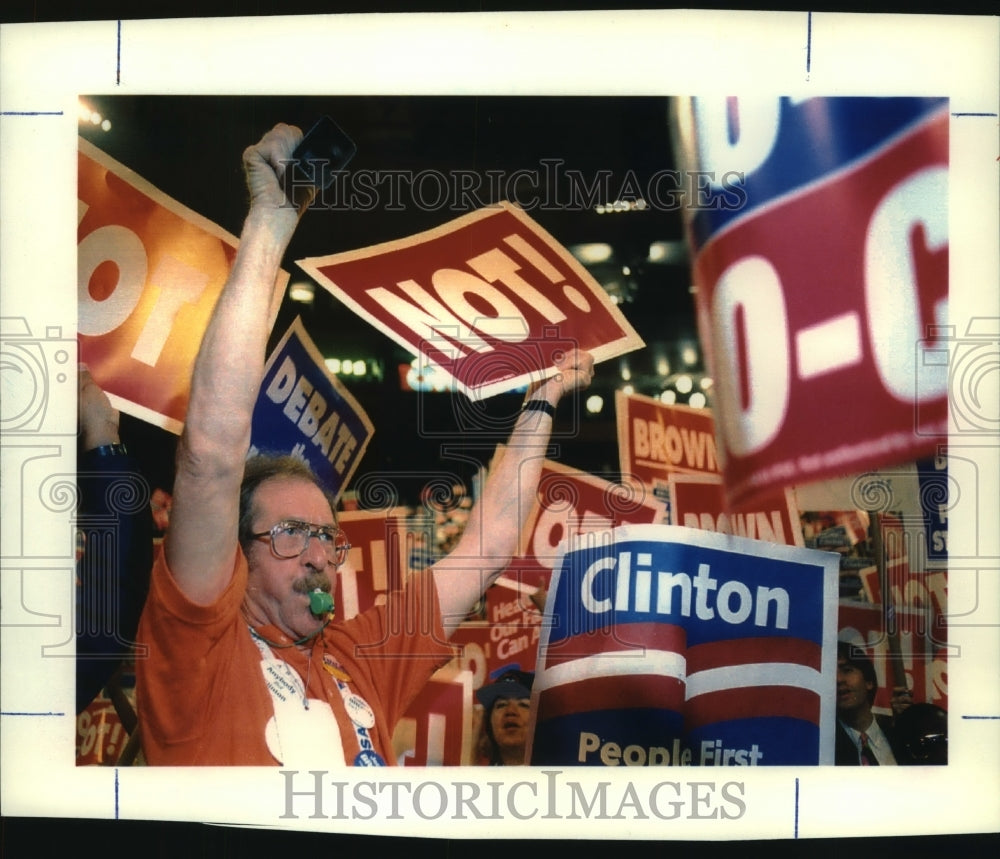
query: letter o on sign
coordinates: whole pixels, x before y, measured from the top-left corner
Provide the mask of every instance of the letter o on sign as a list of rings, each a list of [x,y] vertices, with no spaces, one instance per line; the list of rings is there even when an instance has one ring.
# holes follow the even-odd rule
[[[81,335],[96,336],[105,334],[122,325],[135,309],[144,290],[147,273],[147,255],[143,243],[133,231],[119,225],[108,225],[96,229],[78,243],[78,328]],[[118,267],[118,283],[108,298],[97,302],[91,295],[89,289],[90,280],[99,265],[111,261]]]
[[[623,759],[626,765],[631,766],[644,766],[646,762],[646,752],[643,747],[636,745],[627,745],[623,752]]]

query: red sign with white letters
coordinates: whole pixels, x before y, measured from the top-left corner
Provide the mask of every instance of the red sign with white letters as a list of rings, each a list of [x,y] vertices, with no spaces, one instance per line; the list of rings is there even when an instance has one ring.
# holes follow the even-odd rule
[[[113,765],[117,763],[127,743],[129,736],[122,723],[113,702],[102,692],[77,716],[76,761],[77,766],[94,765]]]
[[[755,104],[744,110],[741,100],[731,99],[728,123],[710,121],[710,112],[695,101],[696,120],[687,146],[692,167],[701,153],[730,152],[713,167],[745,168],[744,207],[715,228],[697,233],[699,213],[689,215],[693,233],[704,239],[694,263],[700,330],[718,392],[716,411],[727,494],[737,504],[765,491],[930,456],[947,429],[948,169],[948,104],[910,99],[833,99],[779,100],[769,126],[754,120]]]
[[[716,442],[715,420],[712,412],[680,405],[666,404],[654,398],[617,391],[616,402],[620,464],[623,475],[661,501],[667,510],[666,523],[789,545],[804,546],[797,508],[792,490],[777,489],[737,506],[728,504]]]
[[[215,302],[227,278],[238,244],[237,238],[174,200],[82,138],[78,142],[78,328],[81,360],[120,410],[179,434],[186,414],[191,369]],[[272,324],[288,274],[280,271],[271,319]]]
[[[522,532],[522,553],[504,574],[523,583],[522,591],[528,596],[536,587],[545,586],[558,559],[562,544],[579,535],[597,533],[626,524],[653,524],[661,521],[664,514],[664,505],[647,492],[634,486],[614,483],[547,459],[543,464],[535,505]]]
[[[381,510],[341,511],[338,515],[338,524],[347,535],[351,547],[346,561],[337,571],[335,597],[336,615],[339,620],[348,620],[378,604],[385,604],[387,592],[401,589],[410,568],[409,559],[413,544],[425,540],[426,536],[422,531],[409,528],[407,508],[398,507]]]
[[[394,734],[394,745],[400,753],[399,764],[403,766],[446,766],[469,765],[473,763],[472,704],[469,672],[456,671],[447,665],[430,678],[397,725]]]
[[[672,474],[721,476],[721,468],[716,445],[714,416],[711,412],[686,406],[665,404],[651,397],[616,391],[616,416],[621,472],[650,487]]]
[[[780,490],[756,497],[752,506],[747,504],[735,509],[727,506],[724,488],[721,479],[703,478],[676,474],[670,476],[668,483],[671,496],[671,524],[804,548],[805,544],[793,489]]]
[[[298,264],[338,299],[412,353],[422,357],[453,379],[457,388],[476,400],[522,386],[549,374],[559,353],[575,347],[590,351],[598,362],[644,346],[642,341],[598,283],[563,247],[520,209],[506,202],[476,211],[431,230],[405,239],[326,257],[297,260]]]

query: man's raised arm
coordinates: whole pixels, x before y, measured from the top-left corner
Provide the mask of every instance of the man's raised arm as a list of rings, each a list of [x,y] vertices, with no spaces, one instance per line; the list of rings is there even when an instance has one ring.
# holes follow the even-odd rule
[[[575,350],[557,364],[559,372],[530,391],[525,404],[548,405],[551,409],[527,409],[520,414],[502,455],[493,463],[478,501],[474,506],[460,541],[453,551],[434,566],[434,578],[440,601],[445,632],[450,635],[507,565],[517,551],[520,534],[534,503],[552,429],[555,406],[565,393],[587,387],[593,379],[593,358],[589,353]]]
[[[195,363],[184,430],[178,443],[171,524],[165,539],[166,560],[180,588],[192,600],[207,604],[225,588],[231,576],[237,543],[240,485],[250,440],[252,416],[262,378],[272,301],[281,261],[304,205],[297,209],[286,199],[280,181],[284,167],[302,136],[297,128],[280,124],[244,152],[243,160],[250,201],[233,267],[212,314]]]

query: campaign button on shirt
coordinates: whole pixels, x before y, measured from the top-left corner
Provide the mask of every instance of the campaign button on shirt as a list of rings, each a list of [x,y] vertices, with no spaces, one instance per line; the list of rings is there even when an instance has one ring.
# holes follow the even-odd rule
[[[325,670],[338,680],[347,682],[351,679],[349,674],[345,671],[333,657],[325,653],[323,655],[323,666]]]
[[[373,767],[386,766],[385,762],[379,754],[371,750],[362,750],[356,757],[354,761],[354,766],[364,766]]]
[[[344,703],[349,716],[355,724],[362,728],[369,729],[375,725],[375,716],[373,710],[364,698],[356,694],[344,695]]]

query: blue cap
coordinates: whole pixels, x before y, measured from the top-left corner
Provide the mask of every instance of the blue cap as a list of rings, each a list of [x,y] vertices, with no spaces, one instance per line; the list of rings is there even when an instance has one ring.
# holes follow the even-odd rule
[[[476,691],[476,697],[488,712],[498,698],[530,698],[533,681],[535,673],[516,670],[508,670],[501,674],[493,683],[485,685]]]

